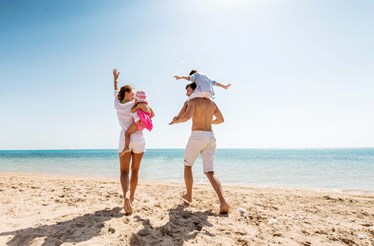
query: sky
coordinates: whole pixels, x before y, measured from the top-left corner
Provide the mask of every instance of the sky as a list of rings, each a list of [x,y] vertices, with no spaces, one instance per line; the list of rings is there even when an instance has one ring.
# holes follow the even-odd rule
[[[374,5],[374,1],[320,0],[178,0],[141,1],[57,0],[0,0],[0,149],[117,149],[120,129],[114,108],[112,68],[120,70],[119,85],[132,84],[136,89],[146,91],[150,104],[156,115],[152,132],[145,132],[148,148],[185,148],[191,129],[191,122],[169,126],[170,119],[179,112],[186,98],[184,88],[187,82],[173,79],[173,75],[187,75],[191,69],[197,69],[222,84],[232,83],[230,90],[215,87],[216,96],[214,100],[224,115],[225,123],[214,126],[218,148],[293,148],[374,147]]]

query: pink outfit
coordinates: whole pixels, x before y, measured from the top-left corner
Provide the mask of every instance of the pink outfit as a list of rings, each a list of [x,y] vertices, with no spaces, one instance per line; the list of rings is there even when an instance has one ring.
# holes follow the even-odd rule
[[[151,113],[149,112],[145,112],[140,109],[139,108],[136,112],[138,115],[139,121],[140,119],[141,124],[139,124],[137,120],[135,120],[135,124],[137,125],[138,130],[142,130],[146,128],[147,129],[150,131],[153,129],[153,125],[151,117]]]

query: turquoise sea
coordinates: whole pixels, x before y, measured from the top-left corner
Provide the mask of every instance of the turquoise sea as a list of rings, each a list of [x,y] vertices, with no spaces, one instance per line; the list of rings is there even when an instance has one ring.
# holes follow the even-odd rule
[[[365,148],[361,149],[218,149],[216,157],[216,175],[224,185],[233,185],[250,186],[323,189],[374,191],[374,148]],[[32,173],[56,175],[88,176],[93,178],[104,177],[119,177],[119,169],[118,154],[116,150],[2,150],[0,154],[0,173]],[[149,149],[145,153],[140,171],[140,179],[170,182],[183,182],[183,149]],[[208,181],[202,171],[201,160],[200,157],[193,167],[195,183],[207,183]]]

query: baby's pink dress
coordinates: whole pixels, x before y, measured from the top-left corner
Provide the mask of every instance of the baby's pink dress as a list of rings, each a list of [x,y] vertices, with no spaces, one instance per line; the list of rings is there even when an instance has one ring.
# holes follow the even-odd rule
[[[153,129],[153,125],[151,117],[151,113],[149,112],[145,112],[140,109],[139,108],[136,112],[138,116],[138,117],[142,124],[139,124],[138,120],[136,120],[134,119],[137,126],[138,130],[142,130],[146,128],[147,129],[150,131]]]

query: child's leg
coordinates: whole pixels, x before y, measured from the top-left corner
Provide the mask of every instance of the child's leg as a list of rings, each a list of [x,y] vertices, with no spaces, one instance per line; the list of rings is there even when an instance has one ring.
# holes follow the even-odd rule
[[[131,134],[132,134],[138,130],[137,126],[134,121],[134,123],[132,123],[125,133],[125,148],[122,153],[127,152],[131,149],[129,149],[130,138]]]
[[[212,94],[209,92],[203,92],[195,90],[189,97],[189,101],[190,100],[194,98],[200,97],[201,98],[211,98]]]

